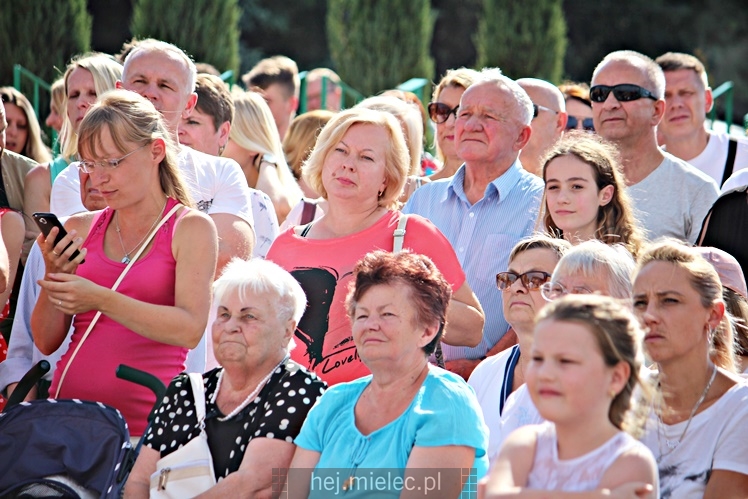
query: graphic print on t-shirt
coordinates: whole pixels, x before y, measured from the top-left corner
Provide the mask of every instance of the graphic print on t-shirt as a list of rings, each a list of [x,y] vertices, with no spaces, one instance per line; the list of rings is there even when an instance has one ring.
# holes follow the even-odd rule
[[[290,272],[299,283],[307,296],[307,307],[295,331],[295,336],[306,346],[306,357],[309,367],[314,370],[324,359],[323,352],[325,337],[328,331],[330,311],[338,279],[336,270],[329,267],[317,268],[304,267],[295,269]]]

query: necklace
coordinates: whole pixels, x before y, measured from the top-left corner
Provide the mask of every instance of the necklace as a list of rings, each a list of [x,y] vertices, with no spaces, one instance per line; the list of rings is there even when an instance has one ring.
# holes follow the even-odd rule
[[[656,413],[658,426],[657,431],[658,441],[658,445],[660,452],[660,459],[666,456],[674,451],[684,438],[694,416],[706,397],[715,379],[717,372],[717,368],[714,364],[710,379],[700,397],[695,404],[690,414],[685,427],[680,436],[675,440],[667,439],[661,415],[661,403],[659,404]],[[661,433],[666,446],[669,450],[663,453],[661,442]]]
[[[257,397],[259,393],[275,372],[289,357],[286,355],[259,383],[256,387],[245,399],[245,400],[226,416],[216,418],[222,422],[231,419],[244,409],[247,405]],[[216,388],[211,397],[210,402],[215,405],[219,391],[222,385],[222,381],[224,370],[222,369],[219,374]]]
[[[128,252],[125,247],[121,236],[121,232],[120,227],[118,221],[118,212],[115,213],[115,229],[117,233],[120,244],[125,255],[121,260],[121,263],[128,264],[131,262],[130,253],[136,251],[149,235],[160,219],[167,202],[166,199],[164,205],[157,215],[156,219],[140,241]]]

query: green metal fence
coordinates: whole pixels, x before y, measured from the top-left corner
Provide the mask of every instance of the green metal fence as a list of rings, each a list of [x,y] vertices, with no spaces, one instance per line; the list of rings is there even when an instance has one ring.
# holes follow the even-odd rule
[[[733,115],[734,85],[732,81],[727,81],[712,91],[713,98],[715,103],[715,105],[719,98],[724,98],[725,116],[725,121],[728,127],[728,134],[730,126],[733,124]],[[714,123],[717,118],[717,110],[714,104],[709,114],[710,124],[710,129],[713,129]]]

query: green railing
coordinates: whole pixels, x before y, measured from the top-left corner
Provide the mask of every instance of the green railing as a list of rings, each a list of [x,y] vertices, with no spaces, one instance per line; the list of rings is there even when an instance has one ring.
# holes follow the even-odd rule
[[[395,87],[399,90],[411,92],[418,96],[425,107],[431,100],[431,82],[425,78],[411,78],[411,79]]]
[[[28,99],[28,95],[22,88],[24,79],[29,80],[33,88],[30,100],[38,121],[41,127],[49,132],[53,151],[56,155],[57,139],[57,132],[53,129],[46,127],[44,123],[45,119],[40,115],[40,90],[44,90],[49,94],[51,100],[51,85],[36,75],[19,64],[15,64],[13,68],[13,85],[16,90],[23,93]]]
[[[734,85],[732,81],[727,81],[712,91],[713,100],[716,102],[718,98],[724,97],[725,117],[725,121],[728,127],[727,131],[729,134],[733,121],[733,113]],[[717,113],[716,106],[713,105],[708,117],[711,121],[710,128],[713,129],[714,123],[717,118]]]
[[[226,71],[220,75],[220,77],[224,82],[228,84],[229,88],[230,89],[234,87],[235,81],[234,71],[232,70],[228,70]]]

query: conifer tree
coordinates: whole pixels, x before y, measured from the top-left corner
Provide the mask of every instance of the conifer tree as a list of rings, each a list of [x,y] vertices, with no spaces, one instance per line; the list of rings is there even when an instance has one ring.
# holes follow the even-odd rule
[[[429,0],[328,0],[327,27],[329,48],[336,70],[343,80],[366,95],[393,87],[413,77],[424,77],[430,79],[434,77],[434,63],[429,53],[433,32],[434,18]]]
[[[566,25],[562,8],[562,0],[535,0],[531,1],[499,0],[483,0],[483,13],[479,20],[478,31],[475,41],[477,54],[477,67],[496,66],[500,67],[503,73],[512,78],[533,77],[559,83],[563,76],[563,62],[567,44]]]
[[[233,70],[237,72],[239,68],[239,22],[241,15],[237,0],[138,0],[134,8],[131,29],[134,37],[141,38],[154,38],[172,43],[182,49],[196,61],[210,63],[220,71]]]
[[[63,72],[67,63],[72,56],[90,50],[91,30],[91,17],[86,10],[86,0],[32,0],[34,1],[2,2],[9,5],[0,6],[0,85],[13,85],[13,64],[19,64],[50,84]],[[29,95],[25,84],[22,90]]]

